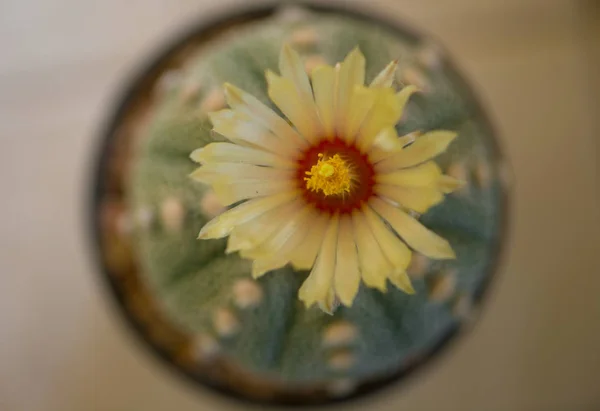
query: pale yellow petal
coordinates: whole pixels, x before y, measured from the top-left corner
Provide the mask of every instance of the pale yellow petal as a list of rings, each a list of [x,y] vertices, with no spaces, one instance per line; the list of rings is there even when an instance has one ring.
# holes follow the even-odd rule
[[[418,131],[415,131],[402,136],[398,137],[398,139],[403,148],[403,149],[408,145],[413,143],[418,137],[422,135],[422,133]]]
[[[309,79],[304,66],[298,53],[287,44],[285,44],[282,48],[280,55],[279,64],[280,73],[282,77],[291,81],[301,97],[303,103],[314,105],[313,95]]]
[[[201,183],[210,184],[219,178],[220,176],[205,166],[202,166],[195,169],[189,176],[194,180]]]
[[[365,216],[366,220],[384,255],[391,264],[394,270],[406,270],[411,260],[412,253],[408,247],[388,228],[377,214],[366,205],[362,210]],[[389,275],[391,271],[387,273]]]
[[[405,270],[394,270],[388,277],[390,281],[394,286],[408,294],[415,294],[415,291],[413,287],[410,279]]]
[[[372,231],[366,221],[363,212],[355,212],[352,216],[354,238],[356,243],[360,267],[361,276],[367,286],[378,289],[382,291],[386,291],[386,282],[387,274],[392,270],[392,266],[383,253]]]
[[[252,119],[253,117],[247,112],[230,109],[223,109],[216,111],[208,113],[209,118],[213,126],[217,123],[229,121],[233,120],[242,121],[247,121]]]
[[[408,102],[408,101],[413,94],[419,91],[419,90],[416,86],[412,85],[408,85],[401,90],[396,94],[396,97],[401,108],[402,114],[404,111],[405,107]]]
[[[245,113],[238,113],[231,110],[222,110],[218,112],[209,113],[209,117],[213,125],[213,130],[235,143],[254,148],[258,148],[278,154],[283,154],[287,156],[295,156],[298,152],[300,147],[292,141],[282,139],[276,136],[259,122],[249,119]]]
[[[249,148],[230,143],[218,142],[220,143],[211,143],[200,149],[194,150],[191,155],[192,159],[197,162],[203,164],[218,162],[238,162],[248,164],[252,164],[264,166],[269,166],[281,168],[296,168],[295,162],[281,156],[258,149]]]
[[[369,90],[375,95],[375,101],[370,111],[362,123],[356,140],[358,148],[364,153],[369,151],[376,136],[383,130],[387,128],[392,127],[399,121],[402,113],[402,108],[397,99],[393,89],[389,88],[376,88]]]
[[[286,121],[265,105],[253,96],[226,82],[225,87],[225,93],[228,104],[237,111],[243,113],[260,122],[283,140],[292,142],[301,147],[306,147],[309,143],[297,133]]]
[[[453,192],[458,189],[462,188],[466,183],[466,182],[453,177],[448,175],[442,175],[438,182],[438,187],[443,193],[448,194]]]
[[[229,235],[227,239],[227,245],[225,253],[228,254],[241,250],[249,249],[252,247],[252,243],[244,237],[238,234],[234,228]],[[247,258],[243,254],[242,257]]]
[[[315,141],[320,137],[321,131],[321,127],[314,104],[308,104],[306,100],[300,93],[291,80],[284,78],[278,76],[271,71],[267,71],[266,76],[268,87],[268,93],[270,98],[279,108],[288,119],[293,123],[296,128],[304,138],[311,142]]]
[[[298,192],[290,191],[272,196],[254,199],[248,201],[222,213],[211,220],[201,229],[198,238],[202,239],[219,238],[225,237],[232,231],[234,227],[253,219],[277,207],[290,202],[297,197]]]
[[[325,137],[332,137],[335,131],[334,128],[334,98],[336,87],[336,77],[334,68],[326,65],[322,65],[313,70],[311,75],[314,94]]]
[[[341,136],[344,134],[346,123],[348,119],[348,115],[350,100],[356,86],[360,86],[364,84],[365,70],[365,58],[358,48],[354,48],[348,55],[342,63],[336,66],[337,82],[337,89],[335,113],[335,126],[337,134]]]
[[[395,127],[390,127],[381,131],[375,138],[368,154],[371,162],[376,163],[395,154],[403,149],[408,145],[414,142],[415,140],[420,134],[419,132],[413,132],[400,137],[397,135]]]
[[[251,179],[276,181],[289,180],[296,174],[295,170],[289,169],[281,169],[269,167],[257,166],[249,164],[233,163],[211,163],[200,167],[190,174],[191,178],[197,181],[209,184],[219,181],[230,183],[241,180]]]
[[[268,272],[274,270],[284,267],[288,262],[288,261],[283,258],[279,256],[271,256],[265,258],[254,260],[252,266],[252,277],[256,279],[259,278]]]
[[[350,96],[350,101],[347,110],[348,114],[345,121],[345,127],[343,127],[340,136],[349,142],[354,142],[357,133],[370,114],[370,112],[373,108],[376,101],[377,95],[373,90],[363,86],[356,86]]]
[[[383,129],[377,134],[373,142],[373,147],[384,151],[391,152],[398,151],[402,150],[405,144],[405,140],[401,140],[398,135],[394,126]]]
[[[202,164],[204,147],[202,147],[192,151],[190,154],[190,159],[197,163]]]
[[[382,200],[376,198],[371,200],[370,204],[375,211],[390,224],[392,228],[396,231],[409,246],[428,257],[438,259],[452,259],[456,257],[449,243],[444,239],[426,228],[419,222],[401,210],[393,206]]]
[[[398,61],[394,60],[387,65],[375,78],[371,83],[369,87],[392,87],[398,65]]]
[[[375,186],[375,193],[380,196],[387,198],[400,205],[408,209],[410,209],[422,214],[426,212],[429,208],[442,202],[444,198],[439,186],[429,187],[404,187],[395,185],[379,184]]]
[[[336,262],[336,248],[338,236],[339,217],[336,215],[331,218],[324,236],[319,253],[314,266],[310,274],[299,289],[299,299],[302,300],[307,308],[311,306],[315,303],[319,303],[325,307],[328,312],[334,308],[329,306],[332,302],[330,297],[332,288]]]
[[[248,258],[265,258],[275,255],[286,258],[286,261],[289,260],[289,254],[298,247],[307,235],[315,218],[315,214],[310,207],[305,206],[302,210],[293,216],[272,236],[266,239],[266,241],[260,244],[255,247],[244,252],[243,257]]]
[[[377,99],[373,108],[364,122],[361,128],[357,141],[360,150],[364,152],[369,151],[377,134],[386,128],[391,127],[400,121],[404,111],[406,103],[410,97],[417,89],[413,86],[407,86],[395,95],[392,88],[386,88],[378,90]]]
[[[232,234],[235,238],[235,242],[228,245],[228,252],[253,249],[266,241],[273,236],[290,220],[296,215],[303,205],[300,200],[295,200],[291,202],[270,210],[255,218],[238,225],[234,228]]]
[[[312,268],[319,250],[327,224],[329,217],[324,215],[319,215],[311,224],[309,232],[305,239],[293,250],[288,254],[293,267],[298,270],[307,270]]]
[[[331,286],[327,292],[327,294],[325,298],[317,302],[321,310],[326,313],[332,315],[334,314],[334,312],[338,305],[335,289]]]
[[[434,161],[428,161],[417,166],[405,169],[403,169],[384,174],[377,174],[375,179],[377,183],[407,187],[437,187],[438,182],[442,174],[440,167]]]
[[[257,179],[253,180],[249,179],[241,179],[234,181],[228,181],[226,178],[218,179],[211,183],[216,196],[223,205],[229,205],[242,200],[278,194],[283,192],[298,191],[292,179],[276,181]]]
[[[359,289],[361,276],[360,276],[358,256],[355,243],[351,217],[344,216],[340,218],[340,223],[336,259],[336,265],[334,277],[334,284],[336,293],[342,303],[346,306],[350,307]]]
[[[376,171],[381,173],[390,171],[396,169],[410,167],[426,161],[440,154],[446,150],[448,146],[456,137],[458,133],[440,130],[429,132],[417,138],[414,143],[397,153],[375,164]]]
[[[307,233],[310,219],[314,217],[308,208],[298,201],[294,201],[288,205],[270,211],[258,218],[249,221],[234,228],[229,237],[226,253],[238,251],[243,258],[252,259],[260,259],[263,265],[277,257],[277,260],[284,260],[282,266],[289,261],[288,253],[300,243]]]

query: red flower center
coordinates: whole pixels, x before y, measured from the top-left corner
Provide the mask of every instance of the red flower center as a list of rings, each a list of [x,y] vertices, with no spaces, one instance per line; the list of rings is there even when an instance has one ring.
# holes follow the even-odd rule
[[[373,195],[374,179],[374,169],[367,156],[361,153],[354,145],[350,144],[339,138],[332,140],[324,140],[315,145],[308,148],[298,159],[297,180],[305,200],[319,210],[332,214],[337,213],[346,214],[358,209]],[[337,154],[343,159],[350,169],[352,180],[349,192],[338,195],[326,195],[320,191],[312,191],[307,188],[305,178],[312,167],[318,163],[320,153],[325,158],[332,157]]]

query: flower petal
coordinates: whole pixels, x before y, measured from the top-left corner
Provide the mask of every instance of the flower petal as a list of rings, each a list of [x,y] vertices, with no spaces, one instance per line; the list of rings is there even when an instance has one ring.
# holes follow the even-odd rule
[[[369,151],[376,136],[384,129],[394,126],[399,120],[402,114],[402,108],[397,99],[393,89],[389,88],[376,88],[371,90],[375,96],[375,101],[371,109],[362,124],[358,133],[357,142],[358,148],[364,153]]]
[[[391,272],[388,277],[391,283],[399,289],[403,291],[408,294],[415,294],[415,291],[413,287],[410,279],[406,271],[402,270],[396,270]]]
[[[291,191],[267,197],[253,199],[243,203],[217,216],[204,225],[198,236],[199,239],[212,239],[225,237],[230,233],[236,225],[241,224],[257,217],[283,204],[289,203],[297,197],[298,193]]]
[[[337,77],[338,79],[335,113],[335,127],[338,135],[343,136],[348,118],[348,110],[352,95],[356,86],[364,84],[365,70],[365,59],[363,55],[357,47],[351,51],[342,63],[336,66]]]
[[[334,134],[334,96],[336,89],[336,76],[334,68],[326,65],[322,65],[314,69],[311,75],[314,94],[316,103],[323,128],[324,133],[326,137],[332,137]]]
[[[373,147],[386,151],[398,151],[402,150],[405,144],[404,141],[401,141],[396,131],[395,127],[392,126],[384,129],[378,133],[373,141]]]
[[[229,181],[225,178],[220,178],[211,183],[218,200],[224,205],[229,205],[242,200],[258,197],[268,196],[290,191],[297,192],[295,185],[289,180],[274,181],[259,179],[241,179],[234,182]]]
[[[292,265],[296,270],[307,270],[312,268],[320,248],[321,243],[329,220],[329,216],[319,215],[311,225],[309,232],[300,245],[289,253],[289,258]]]
[[[413,94],[419,91],[419,90],[416,86],[412,85],[408,85],[396,94],[396,97],[401,108],[401,111],[404,112],[405,107],[408,101]]]
[[[384,255],[393,267],[393,270],[398,270],[405,271],[409,264],[410,264],[412,253],[408,247],[388,228],[377,214],[369,207],[365,206],[362,210],[367,222],[377,241]]]
[[[328,289],[326,297],[322,300],[318,301],[318,304],[321,310],[326,313],[332,315],[334,314],[334,312],[338,305],[337,299],[334,287],[333,286]]]
[[[376,170],[381,173],[396,169],[410,167],[426,161],[438,155],[446,150],[448,146],[456,137],[458,133],[447,131],[438,130],[427,133],[417,138],[413,144],[401,151],[381,161],[375,165]]]
[[[258,179],[274,181],[288,180],[294,176],[295,170],[258,166],[249,164],[231,163],[210,163],[200,167],[190,174],[191,179],[204,183],[211,184],[217,181],[224,181],[230,183],[244,179]]]
[[[393,126],[400,121],[407,102],[411,95],[419,90],[413,86],[407,86],[397,93],[393,95],[393,89],[389,88],[381,89],[376,102],[368,117],[362,125],[358,141],[358,147],[364,152],[369,151],[376,136],[383,129]]]
[[[450,259],[457,258],[449,243],[444,239],[426,228],[419,222],[401,210],[378,198],[373,198],[370,203],[371,207],[383,218],[384,218],[409,246],[428,257],[438,259]]]
[[[386,283],[387,273],[392,270],[392,266],[383,253],[372,231],[368,225],[362,212],[355,212],[352,216],[353,229],[354,237],[357,247],[360,269],[362,278],[367,286],[386,292]]]
[[[307,141],[300,136],[286,121],[265,105],[253,96],[226,82],[225,87],[225,94],[228,104],[237,111],[245,114],[259,122],[272,131],[276,135],[286,141],[289,141],[301,147],[305,147],[308,145]]]
[[[444,197],[439,187],[403,187],[395,185],[381,184],[375,185],[375,193],[380,196],[382,196],[408,209],[410,209],[422,214],[426,212],[431,207],[438,204],[443,201]]]
[[[456,190],[462,188],[466,183],[466,182],[453,177],[448,175],[442,175],[438,182],[438,187],[443,193],[447,194],[451,193]]]
[[[419,132],[412,132],[400,137],[397,135],[395,127],[389,127],[378,133],[374,140],[369,153],[369,158],[372,163],[376,163],[386,158],[391,156],[405,148],[409,144],[413,143],[420,134]]]
[[[268,87],[268,94],[271,99],[294,125],[304,138],[310,142],[315,142],[321,133],[321,126],[313,103],[309,104],[290,79],[284,78],[278,76],[271,71],[267,71],[266,76]]]
[[[298,53],[287,44],[285,44],[280,54],[279,65],[280,73],[282,77],[291,81],[295,87],[302,99],[301,102],[314,107],[314,100],[311,87],[307,73]]]
[[[376,174],[375,181],[380,184],[385,184],[406,187],[437,187],[438,181],[442,174],[441,170],[437,164],[433,161],[429,161],[414,167],[395,171],[385,174]]]
[[[371,83],[369,87],[391,87],[393,83],[398,65],[398,60],[394,60],[388,64],[375,78]]]
[[[253,148],[258,148],[278,154],[284,154],[288,156],[292,156],[297,153],[300,147],[290,140],[285,140],[278,137],[272,133],[260,123],[248,118],[245,113],[240,113],[227,109],[216,112],[209,113],[209,117],[213,125],[213,130],[229,139],[234,143]]]
[[[266,212],[259,216],[244,223],[237,225],[232,232],[234,239],[233,243],[228,245],[227,253],[242,250],[248,250],[256,247],[263,243],[278,232],[288,221],[294,217],[303,206],[301,200],[295,200]]]
[[[193,151],[190,157],[196,162],[203,164],[214,162],[236,162],[281,168],[295,168],[294,162],[281,156],[258,149],[249,148],[230,143],[217,142],[219,143],[211,143],[202,148]]]
[[[408,144],[412,143],[415,139],[415,134],[411,133],[401,137],[398,137],[398,133],[396,131],[396,127],[391,127],[385,128],[378,133],[373,141],[373,147],[386,152],[396,152],[402,150]]]
[[[311,221],[314,221],[315,215],[311,208],[305,206],[301,211],[296,214],[281,227],[277,231],[274,235],[268,238],[262,243],[251,249],[248,249],[241,255],[245,258],[266,258],[275,255],[285,257],[287,262],[289,259],[289,254],[303,241],[311,227]]]
[[[350,102],[348,108],[348,114],[345,121],[346,125],[340,135],[348,142],[353,142],[355,139],[358,131],[368,117],[375,104],[377,97],[377,93],[373,92],[373,90],[363,86],[356,86],[350,97]]]
[[[229,235],[227,242],[227,246],[225,252],[227,254],[233,253],[240,250],[251,249],[252,244],[249,240],[242,236],[238,234],[238,232],[234,228]],[[243,254],[242,257],[247,258]]]
[[[359,289],[361,276],[360,275],[358,256],[355,243],[351,217],[341,217],[336,255],[336,265],[334,277],[334,284],[336,293],[342,303],[346,306],[350,307]]]
[[[330,220],[317,258],[314,266],[310,274],[302,285],[299,291],[299,298],[304,302],[307,309],[316,302],[321,304],[327,312],[331,312],[333,309],[331,298],[327,298],[331,295],[331,291],[336,262],[336,248],[338,237],[339,216],[335,215]]]
[[[289,262],[285,259],[280,256],[270,256],[270,257],[255,259],[252,265],[252,276],[255,280],[259,278],[270,271],[278,269],[283,267]]]

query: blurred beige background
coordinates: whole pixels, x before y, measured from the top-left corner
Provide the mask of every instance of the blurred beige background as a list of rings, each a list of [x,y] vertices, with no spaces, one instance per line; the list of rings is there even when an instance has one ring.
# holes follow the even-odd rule
[[[403,18],[439,36],[475,85],[497,123],[514,172],[511,239],[502,275],[497,278],[482,317],[472,333],[411,382],[342,409],[404,410],[524,410],[600,410],[600,285],[597,163],[600,129],[600,3],[596,1],[540,0],[373,0],[372,8]],[[83,215],[97,133],[121,84],[154,48],[192,22],[243,0],[3,0],[0,4],[0,188],[0,411],[97,411],[224,410],[246,409],[205,392],[199,393],[169,373],[132,338],[105,297],[90,257]]]

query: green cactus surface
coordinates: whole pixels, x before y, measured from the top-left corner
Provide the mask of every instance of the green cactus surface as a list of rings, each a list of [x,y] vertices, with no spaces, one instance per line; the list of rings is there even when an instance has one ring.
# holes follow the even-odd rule
[[[472,305],[490,274],[490,263],[496,255],[502,220],[502,190],[495,142],[488,124],[481,118],[479,108],[434,43],[392,31],[374,23],[348,17],[307,11],[302,18],[292,19],[273,16],[256,23],[242,25],[215,37],[187,59],[181,68],[165,73],[156,88],[149,122],[138,137],[127,189],[129,209],[136,215],[149,216],[134,227],[133,246],[143,279],[166,318],[180,329],[204,342],[201,352],[208,357],[216,353],[247,372],[291,384],[331,384],[339,380],[359,382],[394,373],[415,359],[427,355],[446,335],[466,321],[473,312]],[[455,260],[433,261],[415,253],[409,271],[416,293],[409,296],[389,284],[387,294],[362,285],[352,307],[340,307],[330,316],[315,306],[307,310],[297,297],[298,289],[308,274],[286,267],[254,280],[250,276],[251,264],[236,254],[225,254],[226,240],[196,240],[199,231],[220,209],[209,188],[188,177],[197,166],[188,157],[193,150],[224,138],[212,132],[207,112],[225,107],[221,86],[227,81],[250,93],[277,111],[266,95],[265,69],[277,70],[278,55],[284,42],[290,43],[306,61],[307,69],[319,62],[338,63],[357,45],[365,56],[367,84],[391,60],[398,59],[397,87],[413,83],[424,91],[412,97],[398,129],[400,135],[417,130],[423,132],[435,129],[456,130],[460,135],[436,161],[446,173],[467,181],[466,185],[419,218],[424,225],[448,240],[458,256]]]

